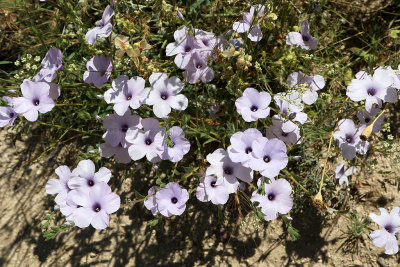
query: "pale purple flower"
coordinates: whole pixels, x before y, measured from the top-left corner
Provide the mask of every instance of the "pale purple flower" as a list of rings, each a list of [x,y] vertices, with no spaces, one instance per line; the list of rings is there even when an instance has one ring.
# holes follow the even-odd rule
[[[184,87],[184,83],[182,83],[180,79],[174,76],[168,78],[168,75],[164,73],[154,73],[150,76],[149,80],[152,87],[147,89],[150,92],[148,97],[145,101],[146,104],[153,106],[153,111],[155,115],[159,118],[166,118],[171,111],[171,109],[181,110],[185,110],[188,105],[188,100],[183,94],[178,94]]]
[[[279,111],[292,121],[295,121],[301,123],[299,124],[303,124],[308,121],[307,120],[307,114],[303,112],[304,106],[301,102],[301,98],[300,94],[296,91],[292,91],[289,95],[289,93],[278,93],[274,96],[274,100],[276,105],[279,109]]]
[[[37,75],[34,76],[32,80],[35,82],[44,81],[49,82],[53,81],[56,77],[57,75],[57,71],[62,70],[64,69],[62,65],[62,54],[60,50],[56,48],[50,48],[41,63],[42,68]]]
[[[383,69],[377,69],[372,76],[363,72],[359,72],[358,78],[352,80],[347,89],[346,95],[353,101],[360,101],[365,100],[365,109],[369,112],[371,111],[373,104],[377,104],[380,108],[382,105],[382,100],[393,103],[397,101],[397,92],[395,88],[390,86],[394,85],[393,84],[393,78],[388,72]]]
[[[196,51],[192,55],[186,67],[184,74],[185,81],[186,81],[191,84],[195,84],[196,83],[200,80],[205,83],[207,83],[214,79],[214,71],[207,64],[207,60],[200,53]]]
[[[131,115],[131,111],[127,110],[123,116],[119,116],[118,114],[109,114],[104,118],[103,125],[105,129],[107,129],[106,133],[103,135],[103,139],[110,145],[114,147],[120,144],[124,147],[126,147],[126,140],[125,138],[128,130],[131,129],[137,131],[142,128],[141,122],[141,118],[137,115]]]
[[[5,107],[1,106],[0,109],[0,128],[6,126],[8,123],[11,127],[12,126],[15,120],[18,116],[18,115],[12,107]]]
[[[275,138],[269,140],[264,137],[258,137],[252,144],[252,155],[253,159],[248,162],[249,167],[254,170],[260,172],[264,176],[269,178],[273,178],[279,175],[280,171],[286,167],[288,163],[287,149],[285,143],[279,139]]]
[[[381,215],[379,216],[373,212],[369,214],[370,218],[376,223],[384,229],[382,229],[373,231],[369,236],[374,245],[378,247],[382,247],[385,246],[385,254],[392,255],[398,253],[398,242],[396,238],[396,234],[400,231],[400,218],[399,214],[400,208],[398,207],[394,207],[389,214],[385,208],[379,208]]]
[[[400,75],[398,76],[395,71],[390,67],[392,66],[380,66],[374,71],[383,72],[382,74],[386,76],[392,77],[393,81],[392,85],[390,86],[395,88],[397,89],[400,89]]]
[[[200,47],[198,50],[199,53],[202,53],[203,57],[207,58],[207,57],[211,55],[212,52],[217,45],[217,41],[218,41],[214,33],[209,32],[199,29],[195,29],[195,39]]]
[[[301,139],[300,132],[300,128],[295,124],[291,121],[283,118],[279,115],[274,115],[272,119],[272,124],[266,131],[266,136],[268,139],[277,138],[281,140],[287,144],[287,145],[300,144],[301,142],[300,137]]]
[[[179,10],[178,8],[176,9],[178,17],[183,21],[185,20],[183,15]]]
[[[196,196],[200,201],[205,202],[211,201],[214,205],[222,205],[227,202],[229,198],[229,194],[235,192],[239,185],[238,181],[232,184],[224,180],[221,184],[217,184],[217,178],[210,176],[205,176],[200,179],[200,183],[196,191]]]
[[[174,215],[181,215],[185,211],[186,207],[186,203],[189,198],[189,195],[187,190],[180,187],[178,183],[170,182],[163,188],[156,192],[155,196],[158,210],[161,214],[167,217]]]
[[[343,158],[348,159],[353,159],[357,153],[361,154],[365,154],[367,152],[369,145],[369,141],[362,141],[360,138],[361,132],[365,129],[365,125],[363,125],[356,127],[354,123],[351,119],[343,119],[338,122],[339,131],[335,132],[333,136],[336,141],[337,141],[338,145],[342,150],[342,154]]]
[[[194,51],[201,48],[200,44],[196,41],[193,37],[186,33],[188,28],[185,26],[174,32],[174,36],[175,42],[167,45],[166,50],[166,56],[172,56],[176,55],[174,61],[177,66],[181,69],[185,69],[191,58]]]
[[[338,164],[335,170],[335,178],[339,180],[339,184],[341,185],[345,182],[347,185],[349,184],[348,179],[348,177],[356,172],[356,168],[353,166],[347,169],[345,169],[345,164],[344,162],[340,162],[342,163]]]
[[[375,118],[382,110],[374,107],[372,107],[370,112],[369,112],[365,110],[361,111],[357,111],[357,117],[360,121],[361,125],[368,125],[373,122]],[[373,127],[372,131],[375,133],[376,133],[380,132],[382,128],[382,124],[384,123],[384,114],[382,114],[376,121]]]
[[[153,186],[148,190],[148,194],[147,196],[148,198],[144,201],[144,205],[147,209],[151,211],[153,215],[155,215],[159,212],[158,209],[158,208],[155,195],[156,191],[156,189],[159,190],[159,187],[157,186]]]
[[[72,177],[68,182],[69,188],[74,189],[80,188],[89,189],[93,188],[96,184],[101,183],[108,183],[111,177],[111,171],[105,167],[101,167],[96,173],[94,163],[90,160],[83,160],[79,162],[79,163],[76,169],[73,170],[71,175]]]
[[[57,194],[55,201],[58,205],[66,204],[66,201],[67,195],[71,190],[72,189],[68,186],[68,182],[70,179],[72,174],[69,168],[70,167],[64,166],[66,165],[56,168],[55,172],[59,178],[60,179],[55,179],[53,178],[49,180],[46,184],[46,193],[49,194]]]
[[[311,49],[313,50],[317,49],[318,39],[310,35],[310,28],[309,24],[307,20],[305,20],[301,22],[301,24],[300,33],[296,32],[289,32],[288,36],[286,38],[286,44],[289,45],[294,45],[299,46],[303,49],[307,50]]]
[[[290,195],[292,191],[292,188],[289,182],[284,179],[280,179],[276,180],[271,180],[271,184],[265,184],[265,194],[260,194],[256,191],[253,192],[251,199],[252,202],[258,202],[262,212],[265,216],[264,218],[268,221],[276,219],[278,215],[278,213],[283,214],[287,214],[291,209],[293,205],[293,200]]]
[[[128,150],[131,145],[127,142],[124,142],[124,144],[120,143],[116,146],[111,146],[108,142],[99,145],[99,152],[102,157],[109,158],[113,156],[114,156],[116,162],[125,164],[131,162],[131,159],[129,155]]]
[[[126,141],[130,142],[132,145],[129,147],[128,152],[132,160],[136,161],[146,156],[147,159],[152,162],[157,162],[161,160],[160,156],[164,151],[165,128],[159,128],[159,122],[155,119],[151,118],[147,118],[142,120],[143,131],[139,131],[135,129],[128,129],[126,136]]]
[[[269,115],[270,111],[269,105],[271,101],[271,96],[266,92],[260,92],[253,88],[248,88],[243,92],[243,96],[239,98],[235,101],[235,105],[239,114],[241,114],[243,118],[246,122],[250,122],[258,120],[260,118],[265,118]]]
[[[177,162],[181,160],[182,159],[184,155],[188,153],[190,149],[190,145],[189,141],[185,138],[185,134],[181,128],[177,126],[174,126],[169,129],[170,134],[169,138],[172,143],[173,144],[169,145],[165,143],[164,146],[164,151],[160,157],[164,160],[169,160],[173,162]]]
[[[262,136],[261,132],[255,128],[250,128],[242,132],[237,132],[231,136],[230,140],[231,144],[227,149],[230,158],[233,162],[240,163],[245,167],[249,167],[249,161],[253,159],[252,154],[252,145],[253,141]]]
[[[90,190],[81,189],[77,189],[72,191],[68,194],[68,198],[79,206],[73,213],[73,220],[76,226],[83,228],[92,225],[94,228],[99,230],[104,229],[108,226],[109,222],[109,214],[116,212],[120,206],[120,198],[116,193],[111,192],[111,188],[104,182],[100,182],[92,187]]]
[[[231,184],[237,183],[237,178],[245,182],[251,182],[253,178],[253,173],[251,169],[243,166],[239,163],[236,163],[231,160],[228,154],[225,150],[220,148],[216,150],[212,153],[207,155],[207,161],[211,164],[206,170],[206,176],[215,175],[217,178],[217,184],[221,184],[225,181]]]
[[[106,83],[110,76],[113,68],[112,65],[110,58],[106,56],[96,56],[91,59],[86,63],[87,70],[84,74],[83,78],[85,83],[93,83],[96,87],[100,87],[105,83]]]
[[[289,75],[287,82],[289,86],[298,89],[298,91],[302,96],[302,100],[305,104],[310,105],[314,103],[318,99],[318,95],[317,91],[323,89],[325,85],[325,79],[320,75],[309,76],[304,74],[303,72],[299,71],[300,72],[295,72]]]
[[[54,101],[51,97],[52,88],[60,89],[57,85],[49,83],[43,82],[33,82],[29,80],[25,79],[21,85],[21,90],[23,97],[14,98],[13,104],[15,112],[23,115],[27,120],[32,121],[36,121],[38,118],[38,112],[42,113],[46,113],[52,110],[55,105]]]
[[[250,8],[250,12],[244,12],[243,16],[243,20],[238,21],[234,23],[232,29],[237,32],[240,33],[249,32],[248,37],[251,41],[255,42],[259,42],[262,38],[263,37],[260,26],[256,22],[253,18],[256,12],[257,13],[259,17],[260,16],[264,14],[264,12],[265,6],[261,5],[255,5]]]
[[[145,89],[145,81],[143,78],[135,76],[130,79],[125,75],[121,75],[112,82],[112,87],[104,93],[104,98],[107,103],[114,103],[114,110],[118,115],[122,116],[129,108],[136,109],[140,107],[143,104],[149,93],[149,89]]]
[[[105,9],[102,15],[102,19],[96,22],[97,27],[94,28],[88,31],[85,36],[86,41],[91,45],[94,45],[97,40],[97,38],[102,37],[107,37],[111,34],[112,30],[112,25],[110,21],[112,17],[115,13],[113,9],[108,5]]]

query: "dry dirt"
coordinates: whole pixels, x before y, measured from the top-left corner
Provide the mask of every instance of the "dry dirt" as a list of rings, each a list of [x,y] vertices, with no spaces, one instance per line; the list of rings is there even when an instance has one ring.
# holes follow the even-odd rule
[[[332,216],[328,221],[311,205],[297,214],[292,214],[294,226],[300,231],[301,237],[296,241],[291,240],[282,228],[282,222],[278,220],[267,225],[258,223],[254,217],[250,216],[233,227],[226,229],[218,225],[217,207],[201,203],[192,197],[188,204],[188,209],[182,216],[169,219],[164,227],[165,231],[157,231],[146,226],[152,216],[140,203],[132,207],[125,204],[117,213],[112,215],[109,227],[105,230],[97,231],[90,227],[86,229],[75,228],[69,232],[60,234],[55,240],[45,241],[42,236],[41,229],[42,218],[45,213],[52,210],[53,197],[45,194],[46,181],[55,176],[54,170],[57,166],[66,164],[73,168],[75,162],[70,162],[74,149],[73,144],[56,151],[52,151],[37,162],[34,161],[43,150],[39,142],[42,137],[26,136],[12,145],[9,136],[12,132],[8,129],[1,129],[0,139],[4,140],[0,145],[0,200],[0,266],[399,266],[399,256],[387,256],[383,254],[383,249],[375,247],[365,233],[357,251],[344,252],[341,247],[344,241],[343,237],[349,223],[347,215]],[[377,211],[378,207],[391,208],[399,203],[398,184],[389,176],[384,176],[375,172],[359,172],[350,180],[356,189],[347,203],[362,216]],[[114,175],[115,187],[121,196],[122,204],[129,197],[133,198],[132,192],[144,178],[139,175],[119,181],[120,177]],[[387,159],[382,159],[379,165],[384,170],[388,170],[392,167]],[[378,226],[373,223],[369,226],[375,230]],[[63,221],[60,215],[59,222]]]

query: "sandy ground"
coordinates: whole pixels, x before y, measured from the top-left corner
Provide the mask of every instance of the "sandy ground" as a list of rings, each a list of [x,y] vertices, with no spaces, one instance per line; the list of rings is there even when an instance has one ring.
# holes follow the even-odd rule
[[[126,204],[126,198],[133,198],[133,188],[138,188],[141,179],[146,179],[139,175],[122,179],[118,175],[114,175],[118,192],[124,205],[117,213],[112,215],[110,225],[106,230],[96,231],[90,227],[86,229],[75,228],[69,232],[60,234],[55,240],[45,241],[41,233],[42,218],[46,212],[52,210],[53,197],[45,194],[45,182],[55,176],[54,169],[60,165],[74,166],[75,162],[70,162],[75,145],[71,144],[59,150],[54,150],[36,162],[34,161],[44,149],[39,142],[43,136],[24,137],[13,146],[9,137],[11,131],[3,128],[0,132],[0,137],[3,141],[0,145],[0,195],[0,266],[400,266],[399,256],[385,256],[382,249],[373,246],[366,233],[358,244],[358,250],[343,252],[344,233],[349,225],[348,215],[324,216],[311,204],[297,214],[293,214],[293,225],[300,231],[301,237],[296,241],[291,240],[282,228],[282,222],[278,220],[271,223],[259,223],[252,215],[238,223],[233,217],[231,223],[224,227],[218,224],[217,207],[199,202],[193,197],[189,200],[188,209],[183,216],[170,218],[164,226],[164,232],[147,228],[147,221],[153,217],[140,203],[133,206]],[[398,184],[389,176],[384,176],[375,171],[360,172],[352,178],[352,196],[348,201],[350,208],[365,216],[381,207],[391,208],[399,203]],[[379,166],[384,170],[391,169],[386,158]],[[378,226],[373,223],[369,226],[375,230]]]

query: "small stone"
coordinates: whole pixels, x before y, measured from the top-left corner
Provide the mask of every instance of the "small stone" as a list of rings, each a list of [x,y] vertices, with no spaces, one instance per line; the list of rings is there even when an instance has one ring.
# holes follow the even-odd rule
[[[378,266],[385,267],[387,266],[384,259],[385,258],[379,257],[377,261],[377,263],[380,265]]]

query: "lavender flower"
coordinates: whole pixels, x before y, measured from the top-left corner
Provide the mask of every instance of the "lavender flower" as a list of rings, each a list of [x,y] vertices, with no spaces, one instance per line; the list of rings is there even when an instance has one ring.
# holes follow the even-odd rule
[[[241,114],[243,118],[246,122],[250,122],[258,120],[260,118],[265,118],[269,115],[270,111],[269,105],[271,101],[271,96],[266,92],[261,92],[261,93],[257,90],[253,88],[248,88],[243,92],[243,96],[237,99],[235,103],[238,113]]]
[[[287,145],[300,144],[301,142],[300,137],[301,139],[300,132],[300,128],[290,120],[285,120],[282,116],[276,115],[274,115],[272,119],[272,125],[268,128],[266,132],[266,136],[268,139],[277,138],[281,140],[287,144]]]
[[[253,173],[250,168],[243,167],[240,163],[236,163],[231,160],[228,154],[225,150],[220,148],[216,150],[212,153],[207,155],[207,161],[212,165],[207,168],[206,173],[207,176],[214,175],[217,177],[217,184],[220,184],[226,181],[231,184],[237,183],[237,178],[245,182],[251,182],[253,177]]]
[[[111,61],[109,57],[105,56],[95,56],[87,62],[86,66],[88,71],[85,72],[83,78],[85,83],[92,83],[97,87],[101,87],[109,78],[111,74],[112,69],[113,69]]]
[[[339,180],[339,184],[341,185],[345,182],[347,185],[349,184],[348,179],[348,177],[356,172],[356,168],[354,166],[347,169],[345,169],[345,164],[344,162],[340,162],[342,163],[338,164],[335,170],[335,178]]]
[[[42,68],[38,74],[34,76],[32,80],[35,82],[40,82],[44,81],[49,82],[53,81],[56,77],[57,75],[56,71],[63,70],[62,61],[62,54],[60,50],[56,48],[50,48],[41,63]]]
[[[126,147],[126,140],[125,138],[128,130],[131,129],[134,131],[137,131],[142,128],[141,122],[141,118],[137,115],[131,115],[131,111],[127,110],[123,116],[119,116],[118,114],[109,114],[104,118],[103,125],[105,129],[107,129],[106,133],[103,135],[103,139],[110,145],[114,148],[120,144],[124,147]]]
[[[143,78],[135,76],[130,79],[125,75],[121,75],[112,82],[112,88],[106,91],[104,95],[104,98],[107,103],[114,103],[114,110],[118,115],[122,116],[129,108],[136,109],[140,107],[144,102],[149,93],[149,89],[145,89],[145,81]]]
[[[70,179],[72,174],[70,170],[67,166],[59,166],[54,172],[58,175],[59,179],[50,179],[46,184],[46,193],[49,194],[57,194],[55,201],[58,205],[66,204],[66,201],[67,195],[71,190],[72,189],[68,186],[68,182]]]
[[[320,75],[310,76],[306,75],[300,71],[290,74],[287,80],[288,85],[291,87],[297,88],[300,94],[302,94],[302,99],[305,104],[310,105],[314,103],[318,99],[318,95],[317,91],[324,88],[325,84],[324,78]]]
[[[193,52],[191,57],[186,67],[184,74],[185,81],[189,82],[190,84],[194,84],[198,82],[200,80],[205,83],[207,83],[214,79],[214,71],[207,64],[207,62],[205,58],[198,52]]]
[[[96,173],[95,171],[95,167],[94,163],[90,160],[83,160],[79,162],[79,163],[76,169],[74,169],[72,173],[72,178],[68,182],[69,188],[74,189],[81,188],[88,189],[92,189],[96,184],[101,183],[108,183],[111,177],[111,171],[105,167],[101,167]]]
[[[310,35],[310,28],[309,24],[307,20],[305,20],[301,22],[301,26],[300,33],[296,32],[290,32],[286,38],[286,44],[299,46],[303,49],[307,50],[311,49],[313,50],[317,49],[318,39]]]
[[[231,145],[227,149],[230,158],[233,162],[240,163],[245,167],[249,167],[249,161],[253,160],[252,151],[252,145],[253,141],[262,136],[261,132],[255,128],[250,128],[242,132],[238,132],[232,135],[230,139]]]
[[[342,154],[343,158],[348,159],[353,159],[356,155],[356,153],[363,154],[367,152],[369,145],[369,141],[362,141],[360,138],[361,133],[366,127],[362,125],[357,128],[354,123],[351,119],[341,119],[338,124],[340,130],[334,133],[334,139],[338,142],[338,146],[342,149]]]
[[[380,66],[374,71],[382,72],[382,75],[390,77],[393,79],[393,83],[392,83],[391,87],[393,87],[397,89],[400,89],[400,75],[396,75],[396,72],[389,66]],[[400,68],[400,65],[399,66]]]
[[[162,189],[158,191],[155,196],[158,209],[161,214],[167,217],[174,215],[181,215],[185,211],[186,207],[186,203],[189,198],[189,195],[187,190],[180,187],[178,183],[170,182]]]
[[[94,228],[99,230],[104,229],[108,226],[109,222],[109,214],[116,212],[120,206],[120,197],[116,194],[112,192],[110,187],[106,183],[102,182],[93,186],[91,190],[79,189],[71,191],[68,195],[68,198],[79,206],[76,210],[73,215],[73,220],[76,225],[81,228],[87,227],[91,224]]]
[[[370,218],[376,223],[384,229],[382,229],[373,231],[369,236],[375,246],[380,247],[385,246],[385,254],[392,255],[398,253],[398,243],[396,238],[396,234],[400,231],[400,218],[399,214],[400,208],[398,207],[394,207],[389,214],[384,208],[379,208],[381,215],[379,216],[374,213],[370,213]]]
[[[1,106],[0,109],[0,128],[6,126],[8,123],[11,127],[12,126],[15,120],[18,116],[18,115],[12,107],[5,107]]]
[[[156,189],[159,190],[159,187],[157,186],[153,186],[148,190],[148,194],[147,196],[148,198],[144,201],[144,205],[147,209],[151,211],[153,215],[156,215],[159,211],[158,212],[158,207],[155,196],[156,190]]]
[[[301,99],[300,95],[297,91],[293,91],[289,94],[290,93],[278,93],[274,96],[274,100],[276,105],[279,109],[279,111],[292,121],[295,121],[301,123],[299,124],[304,124],[307,120],[307,114],[301,111],[304,109],[304,105],[301,103]]]
[[[181,160],[182,159],[184,155],[188,153],[190,149],[190,145],[189,141],[185,138],[185,134],[181,128],[177,126],[174,126],[169,129],[170,134],[169,139],[170,137],[171,144],[164,144],[164,151],[161,156],[161,159],[165,160],[169,160],[173,162],[177,162]]]
[[[53,100],[50,95],[52,87],[54,88],[53,84],[48,83],[44,82],[33,82],[25,79],[21,85],[21,90],[23,97],[14,98],[13,104],[15,112],[23,115],[27,120],[32,121],[36,121],[38,118],[38,112],[42,113],[46,113],[52,110],[55,105]],[[59,87],[55,85],[57,88]]]
[[[91,45],[94,45],[97,40],[97,38],[102,37],[107,37],[111,34],[112,30],[112,25],[110,21],[112,17],[115,13],[113,9],[108,5],[105,9],[102,15],[102,19],[96,22],[97,27],[94,28],[88,31],[85,36],[86,41]]]
[[[217,184],[217,178],[210,176],[205,176],[200,179],[200,183],[196,191],[196,196],[200,201],[205,202],[211,201],[214,205],[221,205],[225,204],[228,200],[229,194],[235,192],[239,185],[238,181],[232,184],[225,181],[224,180],[221,184]]]
[[[145,101],[146,104],[153,106],[153,111],[155,115],[159,118],[166,118],[169,113],[171,112],[171,108],[178,110],[185,110],[188,104],[188,100],[183,94],[178,94],[184,87],[184,85],[179,78],[173,76],[169,78],[167,74],[163,73],[153,73],[149,79],[152,86],[153,87],[146,89],[150,91],[148,98]]]
[[[127,142],[123,142],[124,144],[120,143],[116,146],[115,147],[106,142],[107,143],[100,144],[99,147],[99,152],[102,157],[109,158],[113,156],[115,157],[116,162],[125,164],[131,162],[131,159],[128,152],[129,148],[132,145]]]
[[[264,14],[264,12],[265,6],[261,5],[255,5],[257,6],[252,6],[249,13],[245,12],[244,12],[243,16],[243,20],[234,23],[232,29],[237,32],[240,33],[249,32],[248,37],[251,41],[255,42],[259,42],[262,38],[263,37],[259,24],[254,25],[256,23],[252,21],[254,16],[255,12],[257,12],[259,17],[260,16]]]
[[[287,214],[291,209],[293,205],[293,200],[290,196],[292,189],[290,183],[283,179],[276,180],[271,180],[271,184],[265,184],[265,194],[260,194],[256,191],[253,192],[251,199],[252,202],[259,202],[261,209],[265,216],[264,218],[268,221],[276,219],[278,215],[278,213],[283,214]]]
[[[275,138],[269,140],[264,137],[258,137],[252,144],[252,154],[253,158],[248,163],[250,168],[256,171],[260,171],[261,175],[269,178],[273,178],[279,175],[280,170],[284,169],[288,163],[288,157],[286,153],[287,151],[285,143],[279,139]]]
[[[373,118],[381,112],[381,109],[380,109],[373,107],[372,107],[370,112],[369,112],[365,110],[361,111],[357,111],[356,117],[360,120],[361,125],[368,125],[373,122],[375,118]],[[384,114],[382,114],[376,121],[373,127],[372,132],[376,133],[380,132],[382,128],[382,124],[384,123]]]

